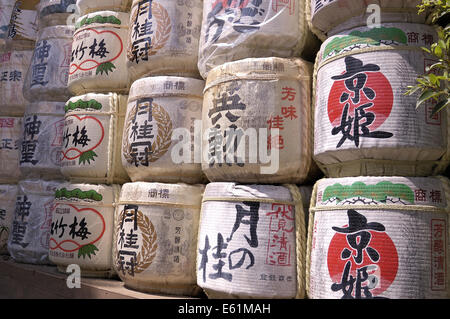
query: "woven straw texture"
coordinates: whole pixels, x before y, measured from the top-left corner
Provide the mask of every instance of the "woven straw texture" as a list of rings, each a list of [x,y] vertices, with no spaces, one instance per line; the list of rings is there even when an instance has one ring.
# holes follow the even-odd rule
[[[316,184],[313,192],[310,211],[308,247],[306,270],[307,293],[309,298],[365,298],[369,297],[403,299],[449,298],[448,271],[448,247],[449,182],[446,178],[368,177],[347,177],[349,178],[325,179],[319,180]]]
[[[304,298],[304,276],[305,272],[304,265],[306,248],[303,203],[300,191],[293,185],[276,186],[268,185],[239,185],[232,183],[212,183],[207,185],[203,199],[200,223],[197,260],[197,282],[210,298]]]
[[[92,93],[71,98],[66,104],[66,110],[63,143],[62,147],[61,172],[73,182],[102,183],[110,184],[115,183],[119,184],[130,181],[121,163],[121,143],[126,106],[127,96],[114,93],[104,94],[96,94]]]
[[[118,274],[127,287],[145,292],[162,293],[182,295],[196,295],[201,291],[196,285],[196,256],[198,225],[200,213],[201,199],[204,189],[204,185],[169,184],[136,182],[123,185],[118,206],[115,217],[114,258],[114,266]],[[124,235],[134,234],[136,241],[132,246],[122,239]]]
[[[130,16],[130,27],[127,42],[127,56],[131,82],[143,77],[159,75],[179,76],[200,78],[197,66],[200,33],[202,18],[202,0],[177,1],[147,1],[134,0]],[[151,28],[146,32],[136,32],[137,28],[150,22]],[[151,14],[149,8],[147,3],[151,3]]]
[[[0,218],[0,254],[9,254],[7,248],[7,244],[9,235],[12,230],[15,208],[16,199],[18,191],[18,186],[14,185],[0,184],[0,213],[2,218]]]
[[[154,77],[144,78],[134,82],[130,90],[122,143],[122,163],[132,181],[163,182],[176,183],[180,182],[192,184],[205,182],[206,178],[202,172],[200,160],[195,161],[196,157],[200,158],[201,150],[195,153],[196,148],[200,148],[200,136],[194,137],[196,121],[198,121],[198,135],[201,135],[201,122],[204,81],[190,78],[158,76]],[[184,130],[181,142],[177,134],[178,130]],[[184,152],[182,158],[179,152]],[[199,145],[194,146],[197,140]]]
[[[94,1],[90,0],[77,0],[76,3],[81,15],[84,15],[90,13],[106,10],[124,12],[128,12],[131,6],[132,0],[98,0]]]

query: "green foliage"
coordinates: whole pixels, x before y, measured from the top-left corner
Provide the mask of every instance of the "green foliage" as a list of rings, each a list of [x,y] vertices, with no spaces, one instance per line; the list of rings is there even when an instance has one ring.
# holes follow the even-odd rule
[[[106,73],[107,76],[109,73],[114,71],[112,70],[116,68],[114,64],[110,62],[106,62],[99,65],[96,70],[96,75],[101,74],[99,75],[103,75],[103,73]]]
[[[99,157],[98,156],[93,150],[82,153],[80,157],[79,158],[79,162],[80,166],[81,164],[85,165],[87,160],[88,164],[91,164],[91,161],[95,162],[95,157]]]
[[[421,48],[426,52],[430,54],[436,61],[434,64],[426,68],[427,73],[418,78],[415,86],[409,86],[406,94],[411,95],[419,92],[419,97],[416,104],[416,109],[424,103],[428,101],[435,101],[431,116],[433,116],[438,112],[450,105],[450,99],[449,95],[450,91],[449,77],[450,67],[450,24],[443,27],[436,25],[438,33],[438,37],[437,42],[433,43],[430,48]],[[422,4],[418,6],[419,9],[418,14],[428,11],[432,23],[437,24],[438,20],[450,14],[450,0],[422,0]]]
[[[65,112],[71,111],[77,109],[90,109],[99,110],[102,108],[102,104],[97,101],[93,99],[89,100],[90,101],[79,100],[75,102],[68,102],[65,107]]]
[[[91,259],[91,255],[96,255],[95,251],[97,251],[99,250],[95,245],[91,244],[83,246],[78,250],[78,258],[83,257],[84,260],[86,256],[90,259]]]
[[[65,188],[60,189],[56,190],[55,194],[55,198],[57,199],[66,198],[77,198],[83,200],[83,199],[87,199],[96,201],[100,201],[103,199],[102,195],[95,191],[96,190],[82,191],[77,188],[72,190],[68,190]]]

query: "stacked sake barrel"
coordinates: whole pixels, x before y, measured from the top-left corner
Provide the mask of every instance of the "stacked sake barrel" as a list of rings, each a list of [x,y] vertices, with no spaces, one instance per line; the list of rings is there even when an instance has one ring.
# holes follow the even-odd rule
[[[122,164],[132,182],[123,185],[115,218],[114,267],[126,287],[146,292],[194,296],[202,292],[196,284],[196,262],[197,234],[205,177],[201,169],[201,122],[204,82],[200,77],[197,64],[202,12],[202,1],[143,1],[133,0],[131,4],[129,24],[130,28],[125,44],[127,49],[127,68],[130,78],[130,87],[123,130],[121,149]],[[134,243],[127,240],[133,236],[137,239]]]
[[[438,41],[433,27],[424,24],[426,16],[418,16],[415,7],[420,1],[379,1],[368,9],[361,1],[309,1],[309,22],[314,30],[324,41],[317,56],[314,73],[314,158],[327,178],[318,181],[314,187],[310,210],[306,284],[308,298],[448,298],[450,294],[447,275],[448,233],[448,213],[449,180],[443,177],[433,177],[444,172],[449,163],[449,113],[445,110],[431,117],[433,106],[430,102],[416,109],[417,96],[406,96],[407,87],[416,83],[416,78],[427,72],[426,68],[435,62],[420,48]],[[372,9],[381,16],[382,26],[372,22]]]

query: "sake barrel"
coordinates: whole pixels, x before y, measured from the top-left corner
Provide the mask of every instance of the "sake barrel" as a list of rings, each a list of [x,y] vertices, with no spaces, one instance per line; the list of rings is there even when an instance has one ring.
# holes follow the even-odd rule
[[[63,179],[60,169],[61,159],[61,150],[63,142],[64,130],[64,117],[65,103],[61,102],[35,102],[28,105],[23,121],[21,135],[21,143],[19,147],[20,156],[19,157],[19,166],[23,178],[32,178]]]
[[[204,185],[171,184],[136,182],[123,185],[120,196],[120,201],[115,215],[114,250],[113,254],[115,270],[124,283],[126,287],[145,292],[195,296],[201,291],[196,285],[196,258],[198,225],[200,213],[201,199],[204,189]]]
[[[307,285],[309,298],[331,299],[336,298],[383,298],[404,299],[449,298],[448,273],[448,256],[449,252],[448,237],[449,214],[448,197],[450,193],[449,181],[445,178],[429,177],[348,177],[319,180],[315,186],[312,198],[308,245]]]
[[[28,103],[24,96],[22,91],[28,68],[30,64],[33,53],[31,50],[8,50],[0,52],[0,93],[1,97],[0,102],[0,115],[13,116],[23,116],[25,108]]]
[[[124,126],[122,153],[122,163],[132,181],[163,182],[173,183],[182,182],[193,184],[207,181],[201,169],[201,121],[204,81],[190,78],[158,76],[145,78],[135,81],[131,87],[128,101],[127,114]]]
[[[14,7],[15,1],[16,0],[1,0],[0,3],[0,45],[6,44],[5,43],[6,39],[8,35],[8,29],[11,16]]]
[[[425,13],[418,15],[418,10],[417,5],[421,4],[421,0],[377,0],[371,1],[349,0],[336,0],[332,1],[324,0],[306,0],[308,20],[312,31],[318,35],[323,41],[329,36],[341,32],[344,30],[376,23],[398,22],[411,23],[425,23],[426,17]],[[374,16],[379,13],[380,17],[380,21],[375,21]]]
[[[29,0],[25,1],[17,0],[12,11],[9,24],[7,41],[9,42],[13,41],[15,45],[20,46],[24,49],[33,49],[34,47],[38,31],[38,23],[37,6],[40,0]]]
[[[323,43],[317,62],[316,68],[314,148],[314,156],[316,161],[328,177],[337,177],[366,175],[383,176],[427,176],[441,173],[449,163],[442,158],[447,152],[448,142],[448,114],[445,110],[431,117],[433,104],[427,103],[416,110],[417,95],[406,95],[407,87],[416,83],[416,78],[426,72],[426,67],[433,64],[434,60],[419,48],[435,41],[436,36],[432,27],[419,24],[393,24],[385,23],[383,27],[370,29],[366,27],[358,28],[341,35],[332,37]]]
[[[273,298],[285,299],[304,296],[304,270],[306,243],[303,204],[298,188],[293,185],[276,186],[272,185],[242,185],[234,183],[210,183],[206,187],[202,202],[197,255],[197,283],[205,291],[209,298],[254,298],[258,299]]]
[[[23,94],[28,101],[67,101],[71,95],[67,86],[72,51],[72,40],[74,28],[71,26],[60,25],[47,27],[40,30],[26,78],[23,89]]]
[[[307,178],[311,166],[312,148],[311,137],[310,103],[311,68],[309,63],[300,59],[260,58],[258,59],[247,59],[227,63],[214,69],[209,73],[205,89],[202,115],[203,133],[203,145],[202,168],[208,179],[212,182],[268,183],[300,183]]]
[[[14,216],[16,199],[18,189],[17,185],[9,184],[1,184],[0,187],[0,254],[8,254],[7,245],[9,234],[12,229],[12,224]]]
[[[39,23],[39,29],[51,26],[62,25],[68,25],[71,21],[71,16],[75,15],[76,5],[76,0],[41,0],[37,7]]]
[[[112,252],[114,221],[114,204],[119,200],[120,185],[108,186],[104,185],[76,184],[65,183],[55,191],[55,207],[52,219],[49,244],[49,259],[57,265],[59,271],[66,273],[67,265],[76,264],[81,268],[81,277],[110,277],[115,273],[112,269]]]
[[[73,95],[79,95],[91,92],[103,93],[108,92],[127,93],[129,86],[128,73],[126,65],[126,39],[128,32],[129,14],[127,13],[108,11],[102,11],[85,15],[78,19],[72,45],[72,61],[70,65],[68,83],[69,89]]]
[[[61,160],[61,173],[73,182],[100,183],[110,184],[115,183],[121,184],[130,180],[122,165],[121,158],[121,143],[127,99],[127,96],[119,95],[115,93],[103,94],[90,93],[85,95],[73,97],[66,103]]]
[[[49,257],[49,245],[52,217],[55,207],[54,201],[56,188],[58,188],[61,182],[55,181],[49,181],[33,179],[23,180],[19,182],[19,190],[16,201],[14,217],[11,232],[8,239],[8,251],[15,261],[23,263],[38,264],[50,264]]]
[[[200,77],[197,65],[203,6],[201,0],[190,0],[166,1],[134,0],[132,5],[128,38],[127,64],[129,68],[131,82],[146,76],[163,75],[194,77]]]
[[[227,1],[203,1],[203,18],[200,43],[198,67],[201,75],[206,79],[210,70],[227,62],[248,58],[276,57],[289,58],[302,55],[305,59],[313,59],[317,51],[319,45],[317,40],[309,30],[305,13],[305,6],[303,1],[289,0],[255,0],[251,1],[233,2]]]
[[[19,151],[19,147],[21,135],[22,122],[22,118],[18,117],[0,117],[0,183],[17,183],[21,177],[19,166],[19,159],[20,155]]]
[[[107,10],[123,12],[129,12],[131,5],[132,0],[99,0],[95,1],[89,0],[77,0],[76,3],[78,8],[81,15],[99,11]]]

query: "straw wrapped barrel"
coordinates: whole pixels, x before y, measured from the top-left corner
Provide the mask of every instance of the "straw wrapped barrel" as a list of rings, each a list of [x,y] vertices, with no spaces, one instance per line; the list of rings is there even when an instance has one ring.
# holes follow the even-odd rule
[[[306,8],[308,22],[311,29],[320,39],[324,40],[328,37],[339,33],[345,30],[367,25],[376,22],[373,18],[373,13],[379,13],[381,21],[379,23],[395,22],[414,23],[425,23],[426,19],[426,13],[418,14],[418,10],[417,5],[421,4],[421,0],[376,0],[372,1],[350,0],[336,0],[332,1],[324,0],[306,0],[307,10]],[[377,11],[373,11],[375,7]]]
[[[74,28],[71,26],[60,25],[47,27],[40,30],[38,35],[36,44],[23,87],[23,93],[25,98],[29,101],[66,101],[71,95],[67,87],[72,50],[72,41]]]
[[[0,0],[0,46],[5,44],[6,43],[6,39],[8,35],[8,29],[11,16],[15,4],[15,0]]]
[[[12,258],[18,262],[34,264],[50,264],[49,258],[49,244],[52,216],[54,209],[55,190],[61,185],[61,182],[55,181],[48,181],[33,179],[19,181],[19,190],[16,201],[12,230],[9,236],[7,248]]]
[[[68,84],[70,92],[74,95],[79,95],[91,92],[103,93],[107,92],[128,93],[129,85],[128,73],[126,65],[126,40],[128,32],[129,14],[127,13],[110,11],[102,11],[88,14],[81,17],[77,20],[72,46],[72,61],[70,65]]]
[[[202,202],[202,211],[200,219],[197,260],[197,284],[204,289],[209,298],[304,298],[306,235],[302,195],[295,185],[274,186],[270,185],[241,185],[233,183],[210,183],[206,187]]]
[[[7,245],[9,235],[12,230],[13,220],[14,216],[16,199],[18,190],[18,186],[14,184],[1,184],[0,187],[0,254],[8,254]]]
[[[7,44],[14,44],[16,48],[29,49],[33,49],[36,41],[38,30],[38,21],[37,6],[41,0],[28,0],[26,1],[16,0],[11,15],[8,29]]]
[[[23,116],[26,106],[28,102],[23,95],[23,88],[28,68],[30,64],[33,53],[33,50],[18,50],[13,49],[9,50],[3,51],[0,54],[0,93],[1,97],[0,102],[0,115],[13,116]]]
[[[59,271],[65,273],[67,265],[76,264],[80,267],[82,277],[110,277],[114,275],[112,260],[112,244],[114,225],[114,205],[119,200],[120,186],[116,185],[109,186],[105,185],[77,184],[66,183],[60,186],[55,193],[55,208],[53,212],[51,227],[51,234],[49,242],[49,259],[57,266]]]
[[[19,166],[20,153],[19,148],[21,138],[22,122],[22,117],[0,117],[0,183],[17,183],[21,177]]]
[[[60,171],[61,157],[61,150],[63,142],[64,130],[64,115],[65,103],[61,102],[34,102],[28,106],[22,122],[21,141],[19,148],[20,155],[19,162],[19,167],[23,178],[31,178],[62,179],[63,177]]]
[[[121,163],[121,144],[127,99],[127,95],[119,95],[115,93],[103,94],[90,93],[85,95],[73,97],[66,103],[61,164],[61,173],[73,182],[85,183],[103,183],[110,184],[115,183],[119,184],[129,181],[128,176]]]
[[[201,122],[204,81],[190,78],[158,76],[145,78],[138,80],[132,84],[128,101],[127,114],[124,127],[122,154],[122,163],[132,181],[163,182],[175,183],[180,182],[193,184],[207,181],[201,169]]]
[[[134,0],[132,5],[128,38],[127,64],[129,68],[131,82],[143,77],[159,75],[167,75],[200,78],[197,65],[200,33],[202,18],[202,0],[158,1],[150,1]]]
[[[311,64],[300,59],[260,58],[258,59],[248,59],[227,63],[214,69],[209,73],[205,89],[202,120],[203,126],[203,147],[202,168],[208,179],[212,182],[271,183],[301,183],[307,178],[311,168],[312,156],[310,95],[311,77]]]
[[[307,293],[309,298],[333,299],[338,298],[385,298],[402,299],[449,298],[449,247],[448,243],[449,225],[449,205],[450,187],[449,180],[443,177],[348,177],[318,180],[313,191],[310,213],[307,264]]]
[[[380,28],[371,29],[364,27],[348,31],[344,34],[331,37],[323,43],[316,62],[315,81],[315,100],[314,156],[316,161],[328,177],[337,177],[367,175],[381,176],[385,175],[404,176],[427,176],[442,173],[448,165],[448,119],[449,113],[445,110],[431,118],[433,103],[427,103],[416,109],[417,95],[405,95],[408,85],[415,85],[417,76],[426,73],[426,67],[434,63],[433,59],[420,48],[436,41],[436,35],[432,27],[420,24],[386,23]]]
[[[196,257],[198,226],[202,194],[204,189],[204,185],[169,184],[137,182],[123,185],[118,206],[115,217],[114,250],[113,254],[115,270],[126,286],[132,289],[146,292],[193,296],[198,294],[200,290],[196,285]]]
[[[111,11],[120,12],[129,12],[131,6],[132,0],[95,0],[97,1],[89,0],[77,0],[76,3],[78,8],[81,15],[83,15],[94,12],[107,10]]]
[[[40,29],[51,26],[60,25],[67,25],[71,22],[70,17],[73,15],[76,8],[76,0],[41,0],[37,7],[39,24],[38,24]]]
[[[318,47],[318,41],[309,30],[306,18],[304,1],[288,0],[250,0],[245,1],[203,1],[203,18],[200,43],[198,67],[202,77],[206,79],[210,70],[227,62],[248,58],[275,57],[287,58],[301,56],[308,59],[313,57]]]

